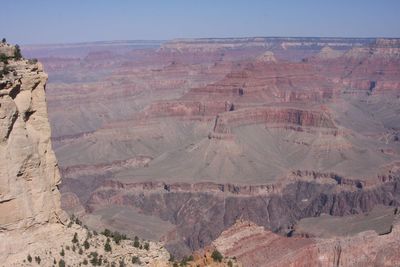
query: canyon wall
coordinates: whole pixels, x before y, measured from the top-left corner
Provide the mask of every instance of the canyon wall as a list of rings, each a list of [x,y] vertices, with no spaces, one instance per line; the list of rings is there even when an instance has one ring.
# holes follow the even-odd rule
[[[329,176],[325,179],[314,178],[310,180],[301,178],[281,184],[253,186],[205,183],[197,184],[169,184],[153,182],[133,184],[110,181],[106,181],[94,191],[87,203],[89,212],[112,205],[135,208],[146,214],[159,217],[176,225],[175,230],[166,236],[167,248],[176,255],[183,256],[194,250],[199,249],[209,244],[220,235],[223,230],[234,224],[236,220],[242,219],[251,221],[281,234],[286,235],[290,233],[294,224],[301,218],[318,216],[324,213],[337,216],[341,216],[370,211],[373,207],[379,204],[396,206],[400,205],[399,190],[400,174],[393,174],[392,180],[384,183],[378,182],[374,185],[364,188],[360,188],[359,184],[342,183],[336,176]]]
[[[13,70],[0,80],[0,159],[2,163],[0,167],[0,214],[0,231],[7,231],[17,229],[25,229],[38,226],[42,224],[65,221],[65,217],[60,207],[60,195],[58,188],[60,181],[60,176],[55,155],[52,149],[50,137],[51,133],[48,119],[45,95],[45,86],[47,78],[40,63],[31,63],[26,60],[15,61],[11,60],[7,66]],[[3,51],[0,46],[0,53]]]

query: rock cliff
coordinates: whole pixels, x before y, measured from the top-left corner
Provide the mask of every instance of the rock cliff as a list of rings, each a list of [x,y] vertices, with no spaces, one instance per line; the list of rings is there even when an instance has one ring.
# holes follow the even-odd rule
[[[25,60],[10,60],[7,66],[10,70],[0,81],[0,159],[2,163],[0,167],[0,211],[2,215],[0,218],[1,232],[18,229],[26,229],[47,223],[62,222],[66,217],[60,209],[60,194],[57,187],[60,183],[60,176],[55,155],[52,149],[50,137],[51,135],[47,112],[45,97],[45,86],[47,78],[40,63],[29,62]]]
[[[61,208],[60,195],[58,188],[61,179],[56,158],[52,149],[50,125],[48,119],[45,91],[47,76],[44,72],[41,64],[34,60],[27,60],[13,54],[16,50],[13,46],[2,43],[0,47],[0,54],[2,55],[0,83],[0,238],[0,266],[29,266],[36,264],[43,266],[50,266],[58,264],[58,266],[87,264],[89,259],[94,265],[102,262],[114,265],[118,262],[128,264],[134,261],[139,265],[152,266],[167,266],[169,255],[160,243],[144,241],[148,249],[143,249],[133,246],[132,241],[119,241],[114,238],[111,242],[106,236],[97,234],[84,228],[79,220],[72,221]],[[105,247],[107,242],[110,246],[110,252]]]

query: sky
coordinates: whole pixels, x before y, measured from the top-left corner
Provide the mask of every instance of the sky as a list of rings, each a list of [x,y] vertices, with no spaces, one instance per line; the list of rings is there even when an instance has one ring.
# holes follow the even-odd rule
[[[232,37],[274,36],[331,37],[400,37],[400,0],[163,0],[63,0],[1,0],[0,38],[6,37],[10,43],[28,44],[67,43],[97,41],[124,40],[165,40],[177,38]]]

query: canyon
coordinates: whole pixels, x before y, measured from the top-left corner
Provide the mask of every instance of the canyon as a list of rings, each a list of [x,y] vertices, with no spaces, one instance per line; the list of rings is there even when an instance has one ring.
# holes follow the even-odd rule
[[[98,231],[107,228],[154,241],[162,241],[169,252],[177,258],[202,252],[211,246],[246,266],[396,266],[400,261],[396,244],[399,240],[397,207],[400,201],[400,40],[372,38],[206,38],[176,40],[161,42],[114,42],[27,46],[21,47],[25,56],[38,58],[49,76],[46,92],[52,143],[61,173],[61,208],[71,215],[75,215],[90,228]],[[377,208],[385,210],[384,230],[376,232],[373,217]],[[363,226],[350,228],[345,222],[360,222]],[[337,225],[337,232],[322,226]],[[28,122],[41,112],[36,112],[28,116]],[[28,169],[33,163],[27,161],[23,166]],[[56,175],[53,184],[57,184],[60,177]],[[318,233],[316,224],[323,228]]]

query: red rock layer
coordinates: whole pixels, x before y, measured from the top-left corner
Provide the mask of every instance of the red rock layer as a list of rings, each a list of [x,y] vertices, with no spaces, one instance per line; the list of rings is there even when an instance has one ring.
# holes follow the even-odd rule
[[[395,225],[391,233],[379,236],[374,231],[369,231],[363,232],[351,237],[344,237],[332,239],[296,238],[283,237],[266,230],[250,222],[240,221],[224,232],[212,244],[226,256],[235,257],[245,266],[275,266],[273,267],[288,266],[297,267],[304,266],[397,266],[400,261],[398,242],[400,241],[400,229],[399,225]]]
[[[232,127],[235,127],[244,125],[264,123],[264,124],[291,125],[302,127],[335,128],[336,127],[332,119],[326,114],[320,111],[315,111],[287,108],[257,107],[259,108],[253,108],[241,109],[236,111],[224,113],[217,117],[214,129],[214,133],[230,133]]]

